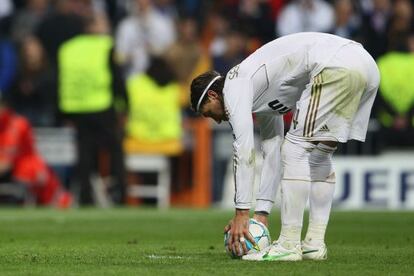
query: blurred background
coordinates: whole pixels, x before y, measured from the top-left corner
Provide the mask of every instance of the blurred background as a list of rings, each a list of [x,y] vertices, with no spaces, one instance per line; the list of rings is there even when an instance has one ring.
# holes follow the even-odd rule
[[[199,0],[1,0],[0,6],[0,203],[4,206],[52,206],[58,208],[85,206],[111,207],[116,206],[157,206],[161,208],[176,206],[203,208],[214,206],[232,208],[234,191],[232,172],[232,132],[227,124],[219,125],[196,116],[189,108],[189,85],[193,77],[207,70],[213,69],[223,74],[263,44],[283,35],[305,31],[328,32],[360,42],[377,61],[381,74],[381,85],[374,107],[365,144],[353,141],[339,147],[335,157],[337,176],[335,207],[345,209],[414,209],[414,46],[413,1],[407,0]],[[291,114],[286,114],[286,131],[291,122]],[[256,163],[260,169],[260,157]]]

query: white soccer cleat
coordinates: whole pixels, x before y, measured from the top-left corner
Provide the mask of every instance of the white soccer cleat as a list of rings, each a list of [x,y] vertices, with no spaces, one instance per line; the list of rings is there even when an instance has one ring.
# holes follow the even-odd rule
[[[268,253],[269,250],[271,249],[272,245],[276,243],[276,241],[272,244],[270,245],[258,252],[253,253],[249,253],[245,255],[242,256],[243,261],[244,260],[253,261],[264,261],[263,256]]]
[[[323,244],[319,246],[313,246],[303,241],[302,246],[302,255],[304,260],[326,260],[327,258],[327,248],[325,244]]]
[[[243,260],[254,261],[298,261],[302,260],[302,253],[300,244],[294,244],[286,241],[281,243],[279,241],[275,241],[273,244],[268,247],[257,253],[249,254],[242,257]]]

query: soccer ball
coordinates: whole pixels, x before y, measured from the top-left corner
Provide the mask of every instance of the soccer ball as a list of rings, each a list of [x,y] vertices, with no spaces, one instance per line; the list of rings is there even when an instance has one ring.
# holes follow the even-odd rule
[[[249,240],[245,239],[246,246],[248,250],[247,254],[255,253],[267,247],[271,244],[271,239],[270,234],[266,226],[262,223],[254,219],[249,219],[249,231],[250,235],[254,238],[257,246],[254,246]],[[232,257],[239,257],[241,256],[236,256],[234,252],[230,251],[227,246],[229,240],[231,236],[229,232],[224,233],[224,245],[227,253]],[[241,249],[238,251],[242,252],[243,250]]]

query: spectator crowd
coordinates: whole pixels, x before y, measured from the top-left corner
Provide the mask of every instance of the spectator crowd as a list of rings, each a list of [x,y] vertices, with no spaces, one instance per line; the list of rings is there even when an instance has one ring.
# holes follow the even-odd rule
[[[224,74],[263,44],[281,36],[304,31],[327,32],[361,42],[378,63],[382,80],[379,94],[374,105],[373,119],[378,125],[379,147],[414,147],[414,48],[413,1],[409,0],[175,0],[1,0],[0,5],[0,78],[1,110],[14,111],[34,127],[57,127],[69,125],[77,130],[79,159],[75,178],[78,183],[81,203],[90,204],[90,177],[99,149],[106,149],[110,157],[110,173],[113,177],[113,201],[122,203],[125,187],[122,141],[124,135],[147,141],[158,141],[164,139],[179,139],[182,134],[181,127],[183,118],[194,116],[189,110],[188,87],[193,77],[206,70],[213,69]],[[7,150],[2,147],[0,156]]]

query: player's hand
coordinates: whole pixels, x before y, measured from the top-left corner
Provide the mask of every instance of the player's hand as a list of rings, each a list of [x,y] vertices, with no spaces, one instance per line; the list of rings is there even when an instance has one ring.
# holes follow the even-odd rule
[[[234,217],[224,229],[229,229],[230,233],[230,237],[228,245],[228,249],[238,256],[242,256],[248,252],[245,241],[246,239],[250,241],[254,246],[255,242],[254,239],[249,233],[249,210],[236,210],[236,213]],[[241,244],[241,249],[240,247]]]
[[[261,214],[255,213],[253,217],[253,219],[257,220],[257,221],[262,223],[267,227],[269,227],[268,216],[269,216],[268,214],[260,213]],[[234,219],[230,220],[228,224],[226,225],[224,229],[224,233],[226,233],[231,230],[231,227],[233,220]]]

